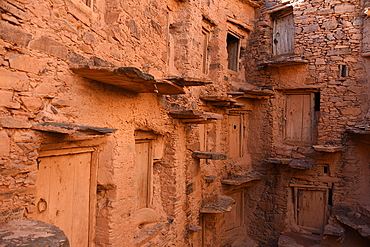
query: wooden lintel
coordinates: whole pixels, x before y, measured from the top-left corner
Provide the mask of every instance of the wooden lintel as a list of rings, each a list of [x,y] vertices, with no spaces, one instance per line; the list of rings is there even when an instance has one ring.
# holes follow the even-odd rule
[[[312,147],[316,150],[314,151],[323,152],[331,153],[340,152],[344,151],[344,147],[342,146],[335,146],[319,145],[315,145]]]
[[[228,157],[224,154],[215,152],[196,151],[195,151],[192,154],[192,156],[193,158],[202,159],[222,160],[224,160]]]
[[[152,75],[144,73],[140,70],[136,68],[132,67],[113,67],[91,66],[80,66],[78,67],[71,67],[71,70],[83,77],[91,80],[96,81],[103,83],[112,85],[131,91],[139,93],[148,93],[171,94],[180,94],[185,93],[182,89],[176,85],[166,81],[156,81]]]
[[[117,130],[115,129],[98,127],[90,126],[79,125],[66,123],[50,122],[45,122],[43,123],[34,124],[32,128],[32,129],[40,131],[47,132],[65,134],[90,135],[102,135],[110,133],[112,133]]]
[[[272,164],[276,164],[285,165],[289,164],[292,160],[293,159],[287,158],[269,158],[265,159],[266,162]]]
[[[208,84],[212,84],[212,81],[207,79],[196,78],[186,77],[169,77],[171,78],[167,78],[164,80],[170,81],[178,85],[183,86],[203,86]]]
[[[223,195],[221,195],[214,198],[208,203],[200,209],[200,213],[209,214],[215,214],[227,212],[231,211],[232,207],[232,203],[233,205],[235,202],[235,201],[232,197]]]

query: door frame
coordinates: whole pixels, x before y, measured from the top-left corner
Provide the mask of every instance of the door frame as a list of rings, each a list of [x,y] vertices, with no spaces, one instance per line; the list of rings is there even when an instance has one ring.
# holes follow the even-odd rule
[[[324,191],[325,195],[325,202],[326,202],[324,206],[324,221],[325,223],[328,219],[328,214],[327,216],[328,208],[328,198],[330,186],[318,186],[304,185],[292,184],[289,186],[293,187],[294,195],[294,219],[297,226],[305,230],[307,230],[314,233],[322,233],[324,229],[319,229],[315,228],[302,226],[298,224],[298,195],[298,191],[301,190],[322,191]]]
[[[96,203],[97,197],[96,199],[97,183],[97,174],[98,154],[96,145],[89,147],[79,147],[73,148],[73,147],[61,149],[49,150],[40,151],[38,158],[50,157],[55,156],[69,155],[85,153],[91,153],[90,174],[89,207],[89,218],[88,245],[90,247],[94,246],[95,231],[96,221]],[[37,187],[36,190],[37,192]]]

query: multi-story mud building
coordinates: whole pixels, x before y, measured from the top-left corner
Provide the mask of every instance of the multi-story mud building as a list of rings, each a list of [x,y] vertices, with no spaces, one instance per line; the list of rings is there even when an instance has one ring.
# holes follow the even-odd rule
[[[72,247],[103,246],[369,246],[370,230],[370,134],[369,117],[370,21],[368,0],[269,0],[263,1],[237,0],[0,0],[0,221],[3,225],[0,243],[13,245],[20,237],[13,230],[26,222],[20,218],[42,221],[59,227],[67,236]]]

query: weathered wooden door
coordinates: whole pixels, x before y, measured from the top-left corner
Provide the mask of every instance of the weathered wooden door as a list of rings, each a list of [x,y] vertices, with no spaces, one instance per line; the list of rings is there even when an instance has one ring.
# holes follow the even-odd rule
[[[313,101],[313,94],[287,94],[286,97],[285,123],[285,140],[288,141],[298,142],[311,143],[313,135],[314,110]]]
[[[273,41],[273,54],[275,55],[292,54],[294,53],[294,28],[293,15],[294,14],[290,13],[283,16],[279,16],[275,18],[274,24]]]
[[[230,115],[228,116],[229,126],[229,156],[230,158],[234,158],[241,157],[242,155],[242,127],[243,129],[242,120],[242,115]]]
[[[297,213],[297,222],[299,226],[308,227],[308,228],[317,229],[318,231],[322,231],[325,225],[326,217],[326,212],[328,201],[326,192],[328,191],[326,190],[299,189],[298,188]]]
[[[229,195],[235,200],[235,204],[232,207],[231,211],[225,213],[225,227],[227,231],[230,230],[234,229],[238,227],[242,226],[243,222],[244,214],[244,207],[243,192],[239,191]]]
[[[150,202],[151,198],[151,175],[152,171],[151,166],[152,166],[151,161],[151,145],[150,141],[138,141],[135,143],[136,161],[135,165],[136,169],[136,187],[137,191],[136,198],[137,209],[149,207]]]
[[[36,203],[36,211],[34,219],[46,222],[55,225],[64,231],[69,240],[72,247],[85,247],[89,246],[89,236],[92,229],[90,224],[91,190],[91,179],[92,171],[91,167],[92,157],[91,149],[81,153],[75,153],[71,150],[52,153],[50,153],[38,159],[38,172],[36,186],[37,190]]]

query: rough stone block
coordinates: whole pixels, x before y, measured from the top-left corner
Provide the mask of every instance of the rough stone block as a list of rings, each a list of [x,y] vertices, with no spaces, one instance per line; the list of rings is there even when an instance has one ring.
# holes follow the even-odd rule
[[[68,52],[68,48],[62,44],[48,37],[44,36],[41,37],[35,40],[30,43],[30,48],[39,50],[46,53],[47,54],[52,55],[65,60],[67,57]]]
[[[10,152],[10,140],[5,130],[1,130],[0,133],[0,156],[9,156]]]
[[[42,60],[32,57],[24,55],[16,55],[9,57],[9,59],[10,67],[16,69],[23,71],[32,73],[37,74],[41,71],[47,67],[45,62]]]
[[[17,102],[15,102],[11,99],[13,98],[13,94],[12,92],[4,91],[0,91],[0,106],[1,106],[14,109],[18,109],[20,108],[20,104]]]
[[[21,119],[17,119],[12,117],[0,117],[0,127],[7,128],[31,128],[32,126],[32,125],[29,121]]]
[[[29,86],[28,82],[27,81],[28,79],[26,75],[17,73],[11,72],[5,69],[0,68],[0,79],[1,77],[0,84],[0,88],[3,89],[12,89],[18,91],[27,91]]]
[[[32,35],[22,31],[22,30],[17,27],[12,25],[5,22],[0,22],[0,38],[22,46],[27,46],[29,43],[32,37]]]
[[[334,10],[336,14],[344,14],[349,12],[353,12],[355,9],[355,5],[347,4],[340,4],[342,5],[338,5],[334,7]]]
[[[38,98],[30,97],[22,97],[21,99],[23,103],[26,107],[28,110],[33,111],[37,111],[41,109],[42,105],[42,100]]]

